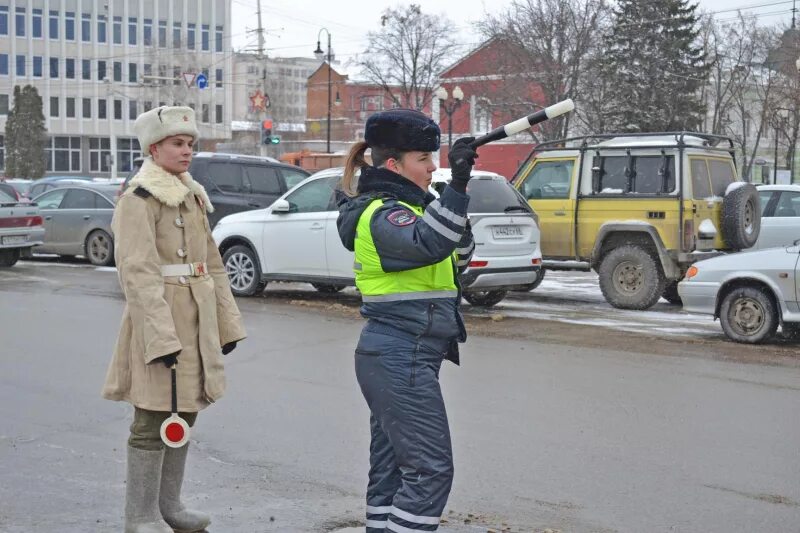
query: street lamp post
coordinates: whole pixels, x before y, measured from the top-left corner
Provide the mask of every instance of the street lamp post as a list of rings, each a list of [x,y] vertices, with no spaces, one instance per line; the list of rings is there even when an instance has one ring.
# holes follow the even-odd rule
[[[452,100],[448,102],[448,92],[444,87],[440,86],[435,92],[435,94],[439,100],[448,118],[448,148],[452,147],[452,116],[455,111],[462,103],[464,97],[464,93],[459,86],[454,87],[452,94]]]
[[[779,145],[779,137],[780,129],[788,118],[790,110],[782,108],[778,108],[774,110],[773,123],[775,137],[774,154],[774,160],[775,160],[773,172],[773,184],[777,184],[778,151]]]
[[[326,147],[326,153],[331,153],[330,147],[331,115],[331,60],[331,35],[327,28],[322,28],[318,33],[317,49],[313,52],[317,58],[321,59],[324,53],[321,48],[321,43],[320,38],[322,31],[325,31],[327,35],[327,68],[328,72],[327,89],[327,124]]]

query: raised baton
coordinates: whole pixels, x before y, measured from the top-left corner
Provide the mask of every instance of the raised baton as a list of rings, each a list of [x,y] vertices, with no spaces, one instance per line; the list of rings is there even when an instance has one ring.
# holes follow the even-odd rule
[[[493,141],[503,139],[520,132],[546,120],[554,118],[574,110],[574,103],[572,99],[567,99],[522,118],[516,120],[497,128],[486,134],[475,139],[470,145],[473,149]]]

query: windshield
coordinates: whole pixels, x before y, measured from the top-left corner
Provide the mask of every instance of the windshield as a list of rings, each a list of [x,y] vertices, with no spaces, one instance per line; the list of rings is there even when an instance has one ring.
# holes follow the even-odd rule
[[[528,204],[515,188],[503,179],[473,179],[468,182],[467,192],[470,197],[468,213],[483,213],[532,212]]]
[[[0,191],[0,204],[14,203],[14,204],[18,203],[16,199],[10,196],[1,190]]]

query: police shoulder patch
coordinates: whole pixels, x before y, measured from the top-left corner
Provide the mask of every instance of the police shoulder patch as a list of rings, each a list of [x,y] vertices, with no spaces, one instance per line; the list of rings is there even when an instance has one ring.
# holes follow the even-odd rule
[[[410,211],[403,209],[393,211],[387,215],[387,220],[393,225],[401,227],[403,226],[407,226],[415,222],[417,218],[415,214]]]

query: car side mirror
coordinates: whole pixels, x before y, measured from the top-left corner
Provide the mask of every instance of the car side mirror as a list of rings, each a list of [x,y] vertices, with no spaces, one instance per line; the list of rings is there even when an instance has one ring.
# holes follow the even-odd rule
[[[287,200],[283,199],[278,199],[272,204],[271,213],[290,213],[290,204]]]

